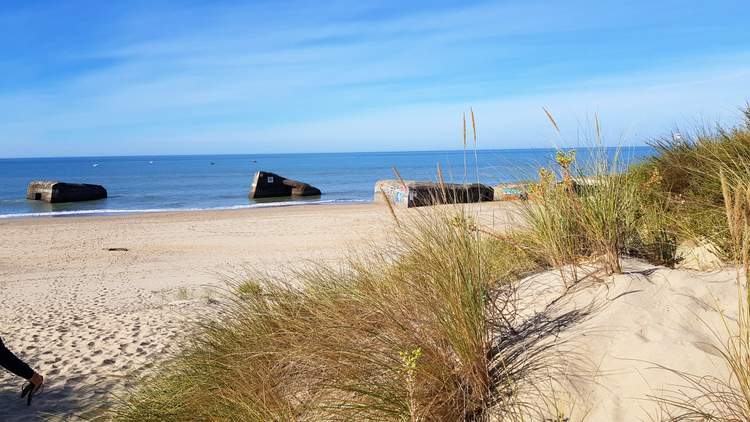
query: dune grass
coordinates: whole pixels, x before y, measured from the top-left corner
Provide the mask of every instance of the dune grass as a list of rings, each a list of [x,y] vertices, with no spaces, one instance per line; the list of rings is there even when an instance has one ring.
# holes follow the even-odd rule
[[[658,198],[664,202],[662,208],[670,215],[670,229],[680,240],[695,239],[705,239],[715,244],[724,255],[724,259],[732,261],[732,246],[724,213],[724,199],[722,193],[720,173],[734,179],[741,178],[750,171],[750,106],[743,111],[744,122],[736,127],[725,128],[720,126],[712,129],[703,129],[694,134],[687,134],[655,140],[652,144],[656,151],[655,156],[628,170],[632,177],[649,183],[644,183],[641,194],[645,200]]]
[[[491,306],[499,296],[512,294],[505,289],[514,280],[540,269],[540,264],[514,245],[477,232],[470,217],[461,214],[417,219],[403,229],[397,248],[365,259],[355,259],[342,268],[312,267],[283,278],[250,280],[240,285],[221,319],[205,322],[180,356],[112,412],[112,419],[123,421],[188,420],[486,420],[489,408],[509,419],[515,412],[512,398],[529,351],[506,353],[499,333],[507,333],[514,309]]]
[[[750,173],[750,107],[744,111],[745,122],[736,127],[700,131],[696,136],[686,135],[652,142],[657,154],[643,162],[630,165],[623,162],[618,153],[611,158],[604,147],[591,148],[593,157],[579,164],[570,152],[559,151],[557,156],[558,168],[540,170],[538,182],[532,185],[530,199],[522,207],[522,219],[531,229],[523,234],[526,246],[550,266],[573,270],[562,274],[570,281],[578,278],[577,269],[581,263],[594,264],[608,274],[621,272],[620,257],[624,255],[646,259],[654,264],[672,266],[678,263],[677,246],[685,240],[706,240],[717,247],[726,263],[733,260],[733,237],[726,220],[720,173],[736,181]],[[596,136],[591,144],[601,145],[599,124],[596,118]],[[555,130],[560,131],[553,116],[545,110]]]
[[[575,151],[558,151],[556,158],[558,169],[541,168],[539,172],[539,181],[531,186],[529,198],[521,207],[521,220],[529,227],[520,234],[520,239],[534,254],[547,262],[551,267],[561,268],[561,273],[568,284],[578,280],[578,268],[584,263],[589,266],[593,265],[607,274],[621,273],[620,257],[624,255],[638,256],[661,263],[668,263],[673,256],[674,242],[665,229],[664,215],[656,204],[658,200],[654,198],[644,199],[642,192],[644,181],[622,168],[628,167],[622,161],[619,148],[611,157],[607,148],[601,146],[599,123],[597,118],[595,147],[589,149],[590,157],[580,165],[576,160]],[[555,129],[560,131],[551,114],[546,112]]]

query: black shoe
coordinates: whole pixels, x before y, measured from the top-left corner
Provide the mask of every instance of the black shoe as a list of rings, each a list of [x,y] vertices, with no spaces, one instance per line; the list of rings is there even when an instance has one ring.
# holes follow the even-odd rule
[[[29,382],[22,389],[21,398],[27,397],[27,406],[30,406],[32,399],[32,397],[40,391],[43,385],[35,385]]]

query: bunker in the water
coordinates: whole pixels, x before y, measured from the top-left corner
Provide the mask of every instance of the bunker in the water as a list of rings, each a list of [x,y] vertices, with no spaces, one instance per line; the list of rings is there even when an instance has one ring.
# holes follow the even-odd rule
[[[52,203],[56,203],[73,202],[95,200],[107,198],[107,191],[103,186],[91,184],[84,184],[68,183],[56,181],[33,181],[28,186],[26,198],[30,200],[37,200]]]

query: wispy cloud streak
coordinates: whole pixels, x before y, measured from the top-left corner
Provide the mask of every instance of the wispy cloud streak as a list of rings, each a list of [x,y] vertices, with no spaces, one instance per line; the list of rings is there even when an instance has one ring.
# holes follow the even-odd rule
[[[731,105],[740,105],[749,94],[742,89],[750,85],[750,51],[739,36],[749,13],[736,2],[686,8],[683,3],[669,0],[662,2],[631,2],[622,5],[583,1],[563,2],[522,1],[465,3],[451,1],[403,6],[397,2],[260,2],[249,5],[230,2],[207,2],[189,8],[171,3],[122,5],[95,12],[54,4],[1,11],[0,71],[7,77],[0,85],[0,156],[163,153],[258,152],[445,148],[454,146],[459,112],[473,103],[481,112],[485,147],[547,146],[537,113],[543,105],[559,104],[571,123],[595,110],[611,116],[612,130],[645,135],[692,116],[716,113],[718,118],[732,119]],[[77,35],[64,32],[66,23]]]

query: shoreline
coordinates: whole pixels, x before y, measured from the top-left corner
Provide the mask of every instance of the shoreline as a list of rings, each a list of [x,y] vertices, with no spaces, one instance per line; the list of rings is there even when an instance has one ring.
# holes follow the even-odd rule
[[[136,209],[132,210],[124,209],[119,209],[71,210],[28,213],[0,214],[0,222],[7,220],[34,219],[45,218],[63,218],[102,217],[149,214],[205,212],[211,212],[276,208],[283,208],[305,206],[333,206],[363,204],[373,204],[374,200],[337,200],[298,201],[265,202],[243,205],[234,205],[222,207],[208,208],[175,208]]]

